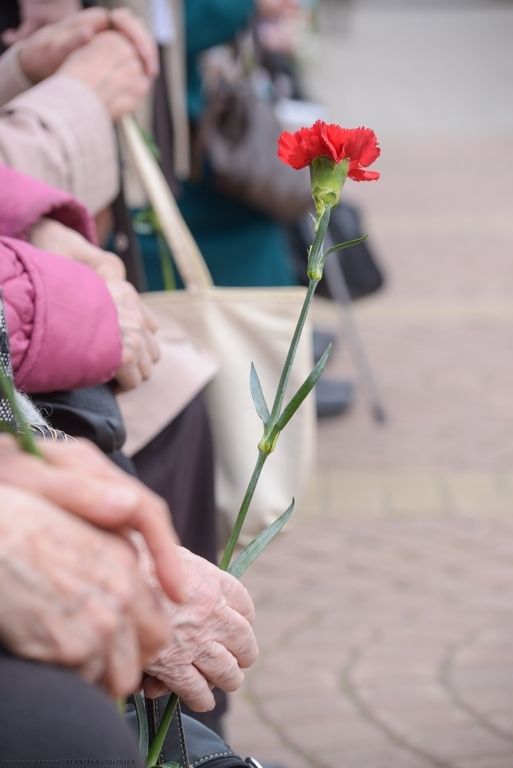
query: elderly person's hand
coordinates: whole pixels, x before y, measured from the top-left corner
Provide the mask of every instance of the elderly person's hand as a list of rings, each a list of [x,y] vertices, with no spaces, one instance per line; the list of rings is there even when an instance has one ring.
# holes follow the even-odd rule
[[[275,18],[298,13],[300,10],[300,3],[296,0],[257,0],[256,7],[259,16],[265,18]]]
[[[91,8],[79,12],[56,23],[45,26],[18,44],[20,66],[27,78],[35,84],[55,73],[71,53],[90,42],[98,33],[113,29],[123,35],[132,44],[140,59],[147,77],[154,77],[158,71],[158,56],[155,44],[140,20],[128,9],[120,8],[110,12],[101,8]]]
[[[99,530],[39,496],[0,484],[0,606],[0,635],[3,646],[19,657],[70,667],[86,680],[100,684],[113,696],[126,695],[138,688],[144,664],[154,657],[166,638],[166,621],[161,607],[139,574],[135,553],[128,542],[118,535]]]
[[[92,245],[79,234],[56,221],[43,219],[32,229],[29,237],[32,244],[43,250],[58,254],[84,263],[105,279],[118,314],[118,319],[122,340],[122,361],[115,377],[121,391],[134,388],[151,376],[152,366],[160,358],[160,349],[155,335],[157,328],[156,321],[135,290],[124,278],[125,272],[121,260],[116,256]]]
[[[178,606],[167,601],[167,627],[168,637],[167,648],[159,653],[156,659],[146,666],[147,677],[144,684],[145,695],[154,698],[170,691],[174,692],[194,711],[206,711],[213,708],[215,702],[211,688],[218,687],[229,692],[239,688],[243,680],[242,668],[247,668],[253,664],[259,654],[252,628],[254,617],[254,607],[248,592],[235,578],[203,559],[181,548],[184,571],[185,602]]]
[[[122,340],[122,362],[115,375],[115,380],[122,391],[133,389],[151,376],[153,364],[160,358],[160,348],[155,335],[157,328],[157,324],[153,316],[141,300],[137,292],[131,284],[126,281],[113,280],[106,283],[117,311]]]
[[[6,31],[2,36],[3,42],[7,45],[11,45],[18,41],[27,37],[43,26],[60,20],[79,11],[82,6],[80,0],[19,0],[19,8],[21,23],[18,29],[11,29]]]
[[[0,484],[23,490],[69,513],[101,528],[122,535],[129,531],[137,531],[142,535],[152,560],[159,583],[167,596],[176,602],[185,599],[182,584],[183,568],[175,534],[171,526],[169,509],[161,499],[135,479],[127,475],[110,462],[91,444],[82,440],[63,443],[50,441],[38,443],[46,461],[21,452],[11,437],[4,435],[0,437]],[[2,498],[2,510],[6,507]]]
[[[113,30],[99,33],[91,42],[75,50],[66,60],[57,71],[79,80],[94,91],[113,121],[115,121],[135,110],[149,90],[151,81],[135,48],[121,33]]]
[[[43,217],[30,231],[28,237],[30,243],[39,249],[66,257],[84,264],[92,269],[105,280],[124,280],[126,276],[126,271],[122,261],[119,257],[92,244],[76,231],[55,220]]]

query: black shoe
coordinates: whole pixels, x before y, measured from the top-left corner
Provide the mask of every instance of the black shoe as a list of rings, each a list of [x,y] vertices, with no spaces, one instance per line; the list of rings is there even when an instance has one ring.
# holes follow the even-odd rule
[[[316,405],[317,416],[320,418],[326,418],[332,416],[339,415],[350,409],[354,402],[355,398],[354,386],[351,381],[338,379],[321,379],[315,387]]]

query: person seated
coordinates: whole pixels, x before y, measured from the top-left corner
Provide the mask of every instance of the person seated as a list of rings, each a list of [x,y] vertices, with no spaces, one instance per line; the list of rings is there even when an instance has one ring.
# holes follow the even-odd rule
[[[75,195],[96,214],[111,203],[119,186],[118,159],[113,121],[134,109],[156,71],[156,48],[144,28],[132,13],[121,8],[109,13],[103,9],[91,8],[61,22],[44,28],[17,44],[0,58],[0,96],[24,92],[10,100],[0,112],[0,159],[12,166]],[[217,553],[213,483],[213,463],[210,432],[203,396],[180,371],[180,393],[191,391],[190,401],[171,422],[163,420],[161,432],[135,455],[134,460],[143,481],[165,497],[174,510],[175,522],[183,539],[190,548],[213,560]],[[85,240],[59,222],[26,215],[16,232],[44,250],[80,261],[104,278],[117,313],[122,336],[123,356],[120,370],[116,371],[115,384],[123,389],[134,387],[151,375],[158,353],[154,322],[125,278],[125,271],[119,260]],[[116,419],[120,429],[113,435],[99,436],[106,450],[118,449],[124,437],[124,426]],[[196,470],[205,480],[201,488],[193,481]],[[54,380],[54,386],[61,390],[65,388]],[[58,417],[54,407],[52,419]]]

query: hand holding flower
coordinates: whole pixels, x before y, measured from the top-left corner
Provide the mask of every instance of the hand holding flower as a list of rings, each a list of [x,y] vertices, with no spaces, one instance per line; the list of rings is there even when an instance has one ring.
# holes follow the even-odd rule
[[[218,687],[226,691],[236,691],[243,682],[242,668],[250,667],[256,659],[258,651],[252,628],[254,609],[252,601],[246,589],[232,576],[185,549],[180,548],[185,596],[185,601],[179,606],[166,601],[168,642],[167,647],[145,668],[149,676],[145,681],[144,690],[149,697],[155,697],[171,691],[178,695],[192,710],[201,711],[212,709],[215,703],[211,688]]]

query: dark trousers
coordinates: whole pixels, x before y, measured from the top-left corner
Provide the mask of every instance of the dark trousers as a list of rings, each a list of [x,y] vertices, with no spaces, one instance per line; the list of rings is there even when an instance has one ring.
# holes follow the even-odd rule
[[[212,562],[216,562],[217,553],[216,512],[214,496],[214,472],[212,439],[204,395],[200,394],[187,405],[185,409],[150,442],[132,458],[138,475],[143,483],[165,499],[170,508],[175,528],[182,544],[193,552]]]
[[[83,681],[74,673],[58,667],[27,661],[0,652],[0,677],[2,693],[0,697],[0,761],[15,760],[17,768],[27,768],[45,764],[50,768],[77,768],[82,760],[90,759],[95,768],[143,768],[135,738],[118,714],[115,703],[98,688]]]

